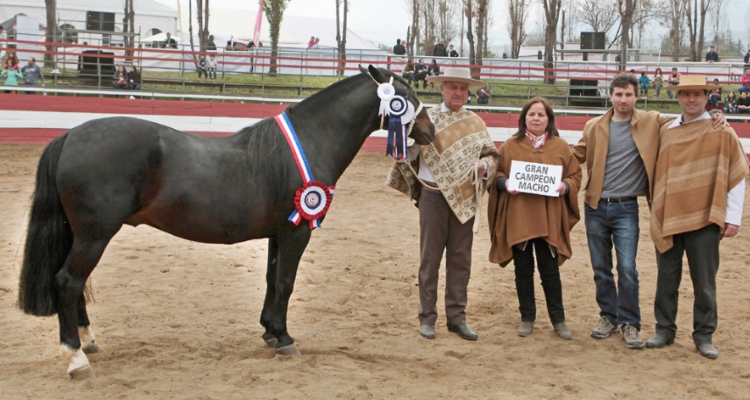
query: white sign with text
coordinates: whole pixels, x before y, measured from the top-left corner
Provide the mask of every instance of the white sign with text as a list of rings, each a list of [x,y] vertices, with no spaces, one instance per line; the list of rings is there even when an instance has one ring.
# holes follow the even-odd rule
[[[560,197],[557,191],[562,179],[562,165],[552,165],[518,161],[514,160],[511,164],[511,170],[508,182],[508,190],[516,190],[522,192],[542,195],[554,197]]]

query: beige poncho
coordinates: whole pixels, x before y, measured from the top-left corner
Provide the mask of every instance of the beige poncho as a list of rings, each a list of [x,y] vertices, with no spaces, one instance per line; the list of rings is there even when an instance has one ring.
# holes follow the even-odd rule
[[[438,132],[433,143],[420,147],[420,154],[452,210],[462,224],[476,215],[477,207],[475,188],[470,174],[466,174],[480,158],[488,163],[488,176],[495,177],[498,153],[482,119],[472,112],[464,109],[454,112],[441,112],[441,107],[434,107],[427,111]],[[386,185],[403,193],[418,201],[422,186],[407,165],[395,163],[386,179]],[[419,162],[414,161],[411,166],[418,172]],[[455,186],[452,185],[459,179],[461,183]]]
[[[723,227],[725,223],[727,194],[735,186],[748,175],[748,159],[736,134],[731,128],[719,129],[712,129],[712,120],[702,120],[670,129],[666,126],[662,127],[660,133],[660,148],[657,160],[652,202],[652,215],[650,229],[650,236],[661,254],[673,247],[672,235],[697,230],[713,223]]]

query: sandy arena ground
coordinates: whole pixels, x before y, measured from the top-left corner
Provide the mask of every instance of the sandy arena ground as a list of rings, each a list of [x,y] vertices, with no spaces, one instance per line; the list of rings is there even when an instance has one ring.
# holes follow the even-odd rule
[[[36,165],[43,146],[0,145],[0,390],[1,398],[175,398],[208,399],[246,398],[281,399],[443,398],[476,399],[513,398],[676,398],[748,398],[750,394],[750,260],[750,228],[744,226],[739,236],[722,244],[722,261],[718,279],[720,323],[713,340],[721,355],[714,361],[699,356],[691,340],[693,290],[687,273],[683,278],[676,344],[663,349],[627,350],[620,336],[598,341],[588,335],[599,319],[583,223],[573,229],[574,256],[562,269],[566,315],[575,339],[566,342],[556,337],[547,318],[541,287],[537,284],[538,320],[534,335],[521,339],[516,333],[519,317],[512,267],[504,269],[487,261],[489,243],[486,220],[475,237],[473,273],[469,288],[468,322],[481,337],[477,342],[467,342],[446,331],[444,317],[438,318],[438,339],[431,341],[419,337],[417,320],[418,214],[406,197],[382,186],[390,161],[379,153],[361,153],[337,185],[336,196],[322,230],[317,230],[302,260],[289,311],[289,330],[303,354],[297,357],[279,356],[260,339],[262,329],[258,322],[265,288],[266,241],[255,241],[225,247],[184,241],[148,227],[124,227],[111,243],[92,276],[96,300],[88,309],[102,352],[90,357],[97,378],[82,382],[71,381],[58,351],[57,319],[27,316],[16,308],[17,288],[28,209]],[[648,236],[648,210],[642,199],[639,264],[644,339],[654,332],[653,304],[656,274],[653,247]],[[750,201],[744,203],[747,226]]]

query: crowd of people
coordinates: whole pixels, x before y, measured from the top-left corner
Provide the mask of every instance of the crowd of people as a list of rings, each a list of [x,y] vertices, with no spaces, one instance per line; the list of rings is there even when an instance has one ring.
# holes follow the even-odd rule
[[[635,109],[641,83],[633,73],[619,73],[609,84],[612,106],[604,115],[586,122],[581,140],[572,147],[559,135],[550,101],[540,96],[528,100],[519,114],[517,133],[496,149],[481,118],[465,108],[471,87],[482,88],[486,83],[472,78],[468,69],[446,68],[444,74],[425,78],[440,87],[443,102],[427,111],[437,131],[434,143],[409,147],[407,160],[394,164],[385,184],[409,196],[419,208],[419,333],[428,340],[436,337],[439,268],[445,253],[445,311],[447,330],[466,340],[477,340],[479,336],[467,323],[468,284],[471,273],[471,251],[482,194],[489,190],[487,213],[491,242],[489,261],[505,266],[513,262],[520,317],[518,336],[532,335],[536,320],[534,272],[538,269],[549,318],[556,335],[568,341],[574,335],[566,323],[560,266],[572,257],[570,233],[582,217],[578,204],[579,189],[584,191],[583,215],[595,288],[595,298],[600,310],[597,324],[588,335],[603,340],[619,332],[627,349],[660,348],[675,343],[677,303],[685,253],[694,289],[692,338],[699,355],[714,360],[719,354],[712,340],[718,321],[716,287],[720,242],[739,232],[750,164],[739,140],[721,112],[709,114],[702,108],[715,87],[700,75],[687,75],[665,89],[675,93],[682,114],[670,119],[656,112]],[[636,258],[640,238],[638,197],[646,197],[650,210],[650,237],[656,249],[657,281],[654,309],[655,333],[646,341],[639,336],[642,326]],[[587,170],[588,184],[581,186],[582,166]],[[555,174],[546,171],[557,167]]]

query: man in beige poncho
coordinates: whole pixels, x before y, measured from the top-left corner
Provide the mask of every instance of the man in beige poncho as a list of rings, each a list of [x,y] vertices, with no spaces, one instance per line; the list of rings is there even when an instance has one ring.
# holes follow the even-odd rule
[[[688,264],[694,290],[694,329],[692,338],[701,355],[713,359],[718,357],[718,352],[712,343],[712,336],[717,327],[716,276],[719,265],[719,244],[721,239],[736,236],[740,225],[745,192],[745,178],[748,174],[748,159],[734,130],[730,128],[712,129],[712,121],[704,110],[708,91],[716,86],[707,86],[705,76],[691,75],[681,77],[679,85],[667,89],[677,91],[677,96],[683,115],[660,130],[660,145],[654,179],[650,235],[656,246],[658,271],[655,305],[656,333],[646,343],[647,347],[659,348],[674,342],[677,327],[675,322],[676,318],[683,254],[687,254]]]
[[[402,192],[417,202],[420,218],[420,260],[419,277],[420,309],[418,314],[420,322],[420,334],[425,338],[434,339],[437,316],[437,290],[440,265],[443,253],[446,252],[446,277],[445,304],[448,330],[467,340],[476,340],[479,336],[466,325],[467,286],[470,277],[473,234],[472,230],[477,210],[477,198],[471,172],[476,167],[480,177],[495,176],[498,153],[482,119],[472,112],[462,108],[467,103],[469,86],[485,86],[483,82],[472,79],[468,69],[446,68],[444,75],[426,78],[430,82],[439,83],[444,103],[427,111],[437,130],[435,139],[430,145],[409,147],[409,154],[412,168],[419,174],[414,176],[408,164],[395,164],[385,184]]]

